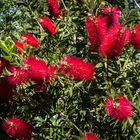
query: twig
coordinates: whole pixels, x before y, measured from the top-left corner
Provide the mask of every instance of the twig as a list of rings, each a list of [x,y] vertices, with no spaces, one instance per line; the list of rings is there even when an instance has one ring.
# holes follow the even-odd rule
[[[135,3],[138,8],[140,9],[140,5],[138,4],[136,0],[134,0]]]
[[[79,129],[68,117],[69,116],[67,116],[63,113],[59,114],[62,115],[64,118],[65,116],[65,119],[71,123],[79,132],[80,133],[82,134],[83,133],[82,130]]]
[[[66,11],[68,11],[68,9],[65,4],[63,0],[61,0],[62,3]]]

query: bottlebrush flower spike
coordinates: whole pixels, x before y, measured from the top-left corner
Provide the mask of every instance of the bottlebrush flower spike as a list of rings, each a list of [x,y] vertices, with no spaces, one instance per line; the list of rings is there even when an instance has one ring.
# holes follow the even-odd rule
[[[132,106],[130,102],[123,96],[119,96],[117,97],[118,101],[119,102],[114,102],[111,98],[107,98],[107,99],[105,103],[105,107],[107,114],[113,118],[121,121],[126,120],[131,116],[133,112],[132,111]]]
[[[31,140],[32,134],[32,126],[27,122],[21,118],[20,118],[16,116],[12,116],[8,118],[3,122],[2,127],[3,125],[3,129],[7,134],[19,139],[20,140]]]
[[[13,87],[10,85],[6,78],[0,78],[0,96],[1,100],[6,101],[4,102],[8,102],[13,99],[13,96],[14,94],[12,90]]]
[[[22,44],[26,44],[29,45],[33,47],[39,47],[40,43],[38,39],[34,36],[31,34],[26,33],[24,34],[20,37],[20,41],[24,43]]]
[[[84,140],[99,140],[98,136],[94,133],[90,132],[85,132],[84,136]]]
[[[98,36],[99,40],[98,38],[99,42],[99,47],[106,36],[107,32],[107,25],[106,20],[102,15],[101,17],[100,15],[96,17],[96,21],[97,31]]]
[[[94,71],[94,66],[91,64],[82,60],[83,59],[78,58],[74,56],[65,56],[61,58],[60,67],[59,66],[60,70],[61,71],[62,71],[70,76],[71,76],[77,79],[82,80],[88,80],[92,79]]]
[[[27,81],[29,77],[28,72],[27,70],[21,67],[17,67],[13,65],[12,65],[8,67],[8,71],[10,72],[9,76],[6,77],[7,81],[12,85],[14,86],[15,85],[21,84],[22,83],[26,81],[26,79]]]
[[[49,77],[46,77],[46,84],[50,83],[48,82],[52,80],[52,81],[55,80],[55,75],[58,70],[59,69],[55,66],[52,65],[48,66],[48,69]]]
[[[140,49],[140,23],[131,31],[130,42],[133,46],[135,49]]]
[[[119,55],[120,55],[121,52],[123,48],[127,41],[128,35],[128,33],[127,28],[123,27],[122,27],[118,25],[119,26],[114,26],[110,28],[106,37],[103,41],[99,49],[99,52],[100,56],[104,58],[104,57],[113,59],[117,57]]]
[[[95,21],[95,17],[91,16],[87,16],[86,18],[85,25],[87,34],[90,44],[90,48],[92,51],[96,51],[97,50],[99,46],[99,42],[101,42],[99,40],[97,28]]]
[[[47,17],[40,17],[38,20],[38,21],[44,29],[46,29],[51,35],[55,35],[57,31],[55,24]]]
[[[28,67],[29,76],[31,79],[42,80],[43,80],[47,77],[49,77],[48,67],[44,60],[40,58],[33,56],[28,56],[30,57],[25,57],[22,61],[23,65],[26,67]]]
[[[49,13],[50,11],[51,16],[57,17],[60,12],[58,2],[58,0],[47,0],[46,2],[48,7]]]
[[[108,30],[111,26],[115,26],[120,24],[119,21],[119,19],[120,11],[118,7],[105,7],[102,11],[102,15],[105,19],[106,17],[106,23]]]
[[[21,54],[21,50],[25,51],[24,50],[24,45],[19,41],[14,41],[16,48],[16,52],[19,54]]]

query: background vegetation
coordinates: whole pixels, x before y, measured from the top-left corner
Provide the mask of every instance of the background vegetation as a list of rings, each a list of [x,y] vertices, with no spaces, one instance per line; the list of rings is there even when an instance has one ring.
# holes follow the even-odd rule
[[[0,122],[2,123],[5,118],[12,115],[19,116],[29,121],[34,126],[33,135],[33,139],[38,140],[60,140],[62,139],[71,140],[83,138],[84,132],[91,131],[98,134],[101,140],[123,140],[127,139],[136,140],[140,139],[140,96],[139,98],[140,90],[140,54],[139,50],[135,50],[129,43],[125,47],[121,55],[115,60],[108,60],[108,62],[104,59],[100,58],[97,53],[93,53],[89,50],[89,46],[85,29],[85,18],[89,13],[93,14],[106,5],[118,6],[121,10],[120,21],[129,27],[133,28],[135,26],[139,23],[140,17],[139,7],[135,6],[135,1],[132,6],[127,0],[122,1],[116,0],[113,1],[109,0],[104,1],[102,0],[81,0],[81,2],[77,2],[76,0],[59,0],[60,9],[64,9],[60,16],[52,19],[57,26],[58,31],[55,37],[50,35],[38,24],[37,19],[40,16],[44,15],[50,17],[47,7],[43,0],[0,0],[0,57],[2,57],[14,64],[20,65],[20,62],[23,56],[15,54],[15,47],[13,41],[19,38],[22,33],[32,33],[40,40],[42,48],[33,50],[29,50],[37,56],[46,60],[48,64],[58,65],[61,57],[65,54],[74,55],[94,64],[96,67],[94,78],[90,81],[80,81],[68,78],[61,75],[57,75],[55,80],[49,84],[42,94],[39,90],[36,94],[27,83],[16,88],[16,96],[13,101],[9,104],[1,101],[0,106]],[[120,93],[128,98],[133,104],[133,116],[128,119],[128,120],[120,122],[109,117],[106,113],[104,107],[104,103],[107,96],[115,97],[116,93]],[[0,131],[0,139],[5,140],[10,140],[14,139],[4,133],[1,126]]]

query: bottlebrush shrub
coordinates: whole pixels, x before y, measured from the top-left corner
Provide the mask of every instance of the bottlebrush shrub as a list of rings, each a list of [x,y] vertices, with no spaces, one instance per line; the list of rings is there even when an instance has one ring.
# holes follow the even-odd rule
[[[5,132],[10,135],[14,137],[19,139],[20,140],[24,140],[22,139],[27,140],[31,140],[32,134],[32,128],[31,124],[30,124],[23,119],[19,117],[15,116],[10,116],[12,117],[9,117],[4,121],[2,125]]]
[[[55,35],[57,31],[55,24],[47,17],[40,17],[38,20],[38,21],[42,26],[42,27],[48,31],[51,35]]]
[[[121,121],[124,120],[128,119],[132,114],[133,113],[132,109],[132,105],[131,105],[130,101],[129,101],[123,96],[118,96],[118,98],[117,96],[118,100],[119,101],[115,102],[110,98],[107,99],[105,105],[106,112],[112,117],[116,119],[121,120]]]
[[[64,73],[68,74],[68,75],[80,80],[91,80],[93,78],[94,70],[94,66],[91,64],[87,62],[85,62],[81,59],[74,56],[65,56],[61,58],[60,66],[59,67],[60,71],[64,71]]]
[[[40,140],[67,140],[90,139],[88,138],[106,140],[139,139],[140,100],[139,96],[140,74],[140,52],[133,47],[136,43],[138,48],[139,25],[135,25],[139,22],[140,14],[135,10],[127,9],[132,6],[124,5],[118,5],[118,1],[107,0],[110,4],[106,0],[96,1],[90,1],[84,0],[79,3],[75,0],[58,0],[59,7],[67,12],[67,16],[61,14],[61,22],[59,22],[56,16],[51,15],[50,11],[46,5],[46,0],[29,0],[24,3],[18,1],[8,0],[1,9],[3,11],[0,18],[0,25],[3,25],[0,32],[0,102],[0,140],[19,139],[29,139],[23,136],[27,134],[31,139]],[[18,45],[12,41],[19,36],[24,35],[20,33],[27,33],[35,37],[39,41],[34,41],[25,37],[23,40],[19,37],[17,41],[22,44]],[[32,125],[32,129],[25,127],[26,119]],[[15,46],[21,51],[23,46],[23,53],[15,53]],[[3,17],[8,10],[7,19]],[[14,13],[14,19],[8,16]],[[4,123],[5,123],[9,126],[5,130]],[[25,49],[26,46],[32,47],[32,49]],[[124,93],[120,96],[115,93]],[[133,37],[135,44],[131,41]],[[7,9],[11,4],[11,8]],[[24,123],[20,122],[24,119]],[[86,33],[88,37],[87,42]],[[130,39],[128,44],[128,39]]]

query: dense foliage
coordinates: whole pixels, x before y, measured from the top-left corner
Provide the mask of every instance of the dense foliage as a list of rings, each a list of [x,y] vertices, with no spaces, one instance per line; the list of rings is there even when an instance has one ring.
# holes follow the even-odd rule
[[[47,140],[73,140],[84,139],[84,134],[88,134],[87,132],[94,132],[89,135],[95,139],[108,140],[123,140],[128,139],[135,140],[140,139],[140,71],[140,23],[139,25],[140,15],[139,8],[136,2],[132,5],[126,0],[124,2],[117,0],[58,0],[58,3],[54,0],[52,5],[51,0],[4,0],[0,2],[0,95],[0,140],[24,139]],[[85,140],[91,139],[86,135]],[[107,20],[110,20],[108,25]]]

